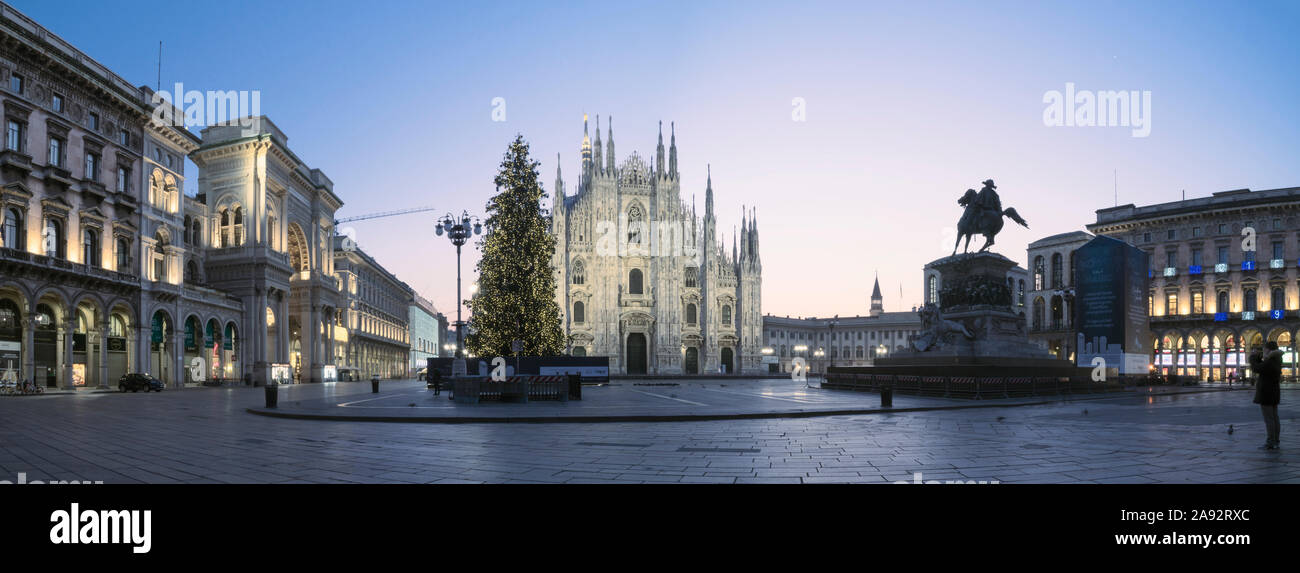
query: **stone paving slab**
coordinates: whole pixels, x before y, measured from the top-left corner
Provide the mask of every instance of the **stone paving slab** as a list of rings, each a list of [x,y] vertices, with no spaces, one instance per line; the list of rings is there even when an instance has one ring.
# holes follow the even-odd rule
[[[582,401],[536,401],[525,404],[499,403],[460,404],[450,399],[449,391],[436,396],[420,382],[384,382],[378,395],[337,394],[279,402],[278,408],[250,407],[248,412],[260,415],[311,420],[448,423],[516,422],[521,423],[647,422],[751,419],[874,414],[878,413],[1036,405],[1060,402],[1075,402],[1112,398],[1117,394],[1092,394],[981,400],[952,399],[895,394],[892,407],[882,407],[878,393],[820,389],[816,382],[804,384],[785,379],[694,379],[677,384],[621,382],[595,387],[584,387]],[[1127,394],[1152,395],[1228,391],[1224,388],[1145,388],[1131,389]]]
[[[1285,386],[1281,403],[1283,450],[1260,451],[1264,424],[1248,390],[1143,396],[1132,395],[1034,405],[996,404],[976,409],[936,409],[856,415],[645,423],[639,422],[524,424],[384,424],[276,419],[247,413],[262,402],[262,389],[204,388],[149,394],[87,394],[0,399],[0,480],[99,480],[109,483],[611,483],[876,483],[911,482],[918,471],[924,480],[996,481],[1009,483],[1300,483],[1300,388]],[[368,383],[282,387],[280,404],[328,399],[338,403],[371,397]],[[843,399],[842,393],[804,388],[803,400]],[[749,397],[762,404],[782,401]],[[873,400],[872,394],[850,399]]]

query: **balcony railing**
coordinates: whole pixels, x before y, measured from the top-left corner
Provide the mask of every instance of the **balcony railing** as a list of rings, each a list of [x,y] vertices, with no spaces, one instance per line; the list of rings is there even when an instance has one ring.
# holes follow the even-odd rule
[[[84,276],[130,285],[136,285],[140,284],[140,279],[131,273],[123,273],[93,265],[82,264],[55,257],[40,255],[21,250],[8,248],[0,247],[0,260],[11,262],[23,263],[48,269],[55,269]]]

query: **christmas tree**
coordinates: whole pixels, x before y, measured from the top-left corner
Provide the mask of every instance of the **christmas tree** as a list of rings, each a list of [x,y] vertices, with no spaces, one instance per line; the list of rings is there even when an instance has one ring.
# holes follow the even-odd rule
[[[487,204],[486,232],[479,244],[482,255],[477,267],[479,277],[477,295],[466,303],[472,311],[466,348],[476,356],[511,356],[513,340],[523,341],[522,356],[551,356],[564,354],[565,340],[561,327],[560,310],[555,298],[556,280],[551,263],[556,244],[549,230],[541,202],[547,197],[539,180],[538,163],[529,158],[529,146],[520,134],[511,144],[504,157],[495,180],[498,192]]]

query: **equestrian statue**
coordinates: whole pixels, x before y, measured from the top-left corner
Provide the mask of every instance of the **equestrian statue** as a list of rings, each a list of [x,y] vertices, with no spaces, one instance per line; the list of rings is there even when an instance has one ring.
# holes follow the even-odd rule
[[[986,237],[986,244],[976,252],[986,252],[994,243],[994,236],[1002,230],[1004,216],[1027,228],[1029,224],[1012,208],[1003,209],[994,183],[991,179],[983,182],[983,188],[978,192],[969,188],[957,203],[966,209],[958,222],[958,234],[953,253],[955,255],[964,235],[966,241],[963,252],[968,252],[970,240],[976,233]]]

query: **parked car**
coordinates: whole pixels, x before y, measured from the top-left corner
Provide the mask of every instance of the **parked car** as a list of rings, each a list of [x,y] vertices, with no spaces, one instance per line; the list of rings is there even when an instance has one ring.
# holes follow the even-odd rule
[[[130,391],[135,392],[142,390],[147,391],[156,391],[161,392],[164,388],[163,382],[146,373],[129,373],[122,376],[119,380],[118,389],[122,392]]]

